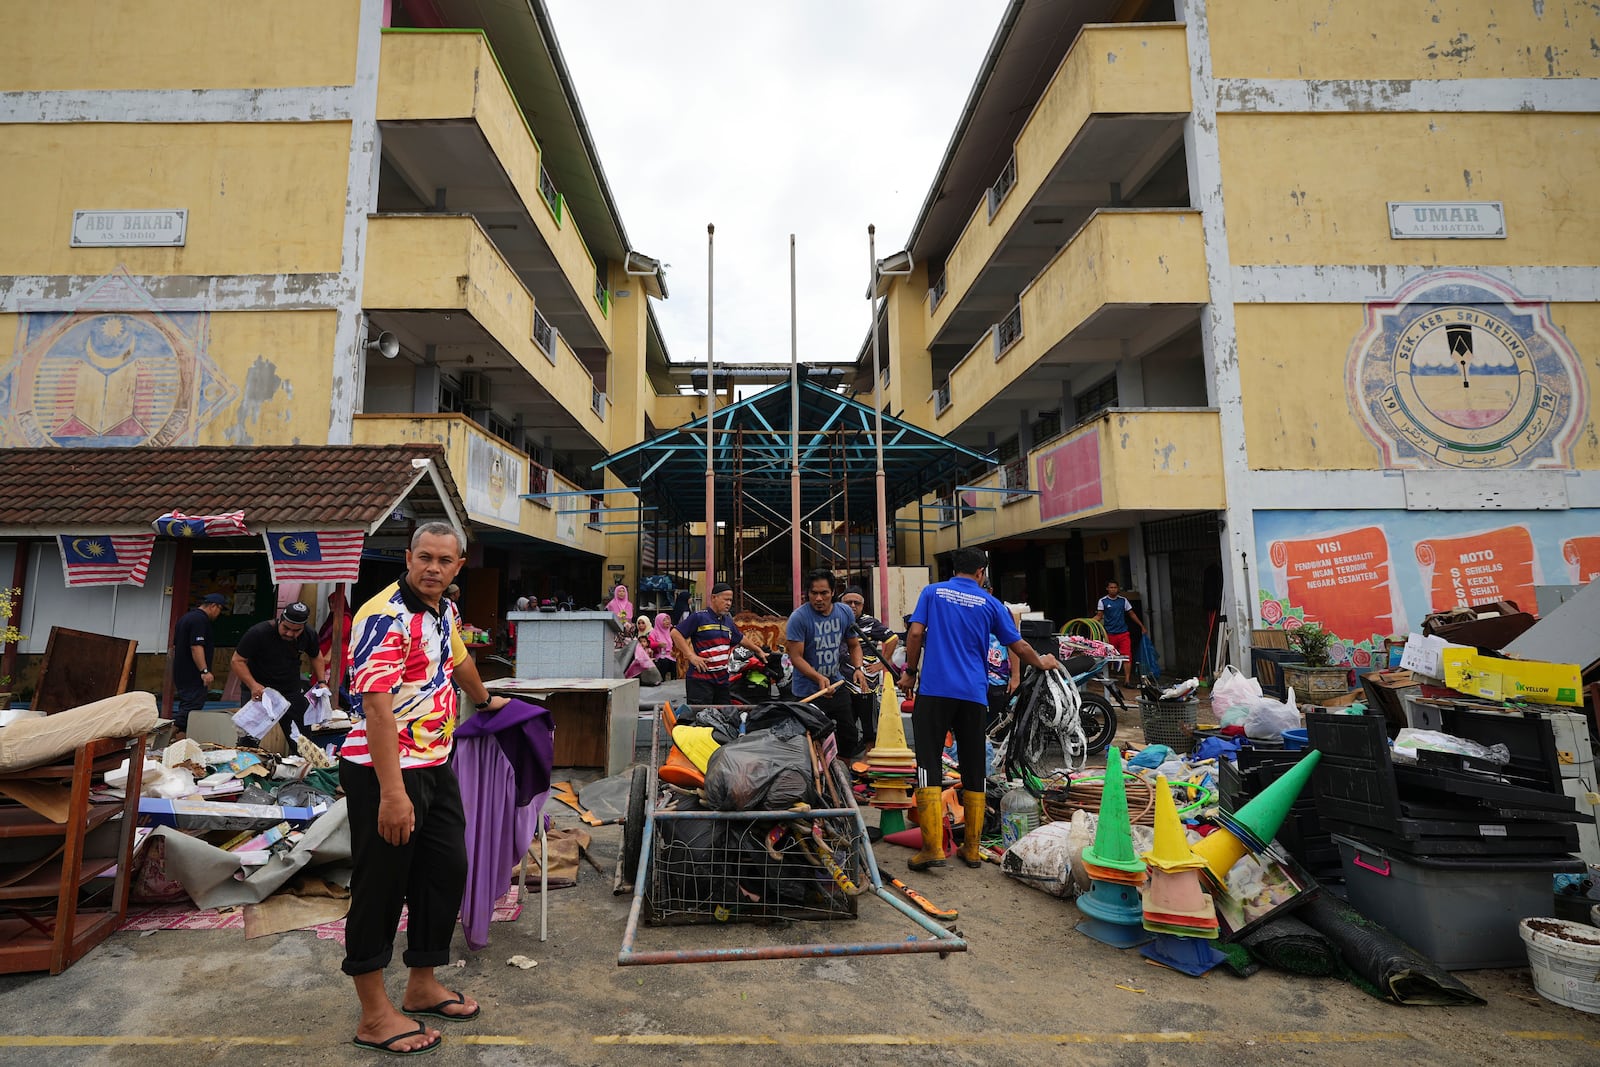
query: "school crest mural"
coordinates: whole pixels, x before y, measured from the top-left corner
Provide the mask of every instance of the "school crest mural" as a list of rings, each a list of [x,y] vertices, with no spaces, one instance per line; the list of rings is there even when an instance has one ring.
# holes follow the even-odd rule
[[[1568,468],[1573,444],[1588,416],[1587,387],[1575,352],[1562,332],[1552,325],[1546,303],[1530,301],[1493,278],[1470,271],[1436,271],[1402,288],[1390,301],[1367,305],[1367,327],[1355,342],[1348,365],[1349,402],[1368,435],[1380,449],[1386,468],[1414,469]]]
[[[57,447],[166,446],[196,444],[197,432],[237,397],[237,390],[221,373],[207,352],[208,312],[166,310],[122,272],[107,277],[70,310],[28,311],[21,315],[14,357],[0,368],[0,441],[12,446]]]

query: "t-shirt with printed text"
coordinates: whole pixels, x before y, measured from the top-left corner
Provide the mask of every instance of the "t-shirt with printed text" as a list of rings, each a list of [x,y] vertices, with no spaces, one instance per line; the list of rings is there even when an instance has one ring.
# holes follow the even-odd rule
[[[804,642],[803,656],[808,663],[830,682],[839,679],[845,662],[844,649],[851,636],[856,619],[853,610],[841,603],[834,603],[826,616],[815,611],[808,602],[793,612],[786,623],[785,640]],[[791,681],[791,691],[797,700],[818,692],[820,687],[808,677],[796,671]]]
[[[971,578],[960,576],[923,588],[910,619],[926,627],[918,681],[918,693],[986,704],[988,695],[988,653],[991,634],[1007,647],[1021,639],[1007,607]]]

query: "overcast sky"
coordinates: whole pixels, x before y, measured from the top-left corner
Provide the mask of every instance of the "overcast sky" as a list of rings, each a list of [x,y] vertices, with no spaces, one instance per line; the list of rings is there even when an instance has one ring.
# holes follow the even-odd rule
[[[790,348],[788,234],[797,236],[799,358],[812,362],[853,358],[868,331],[868,222],[876,223],[880,258],[903,248],[1005,4],[1001,0],[794,0],[788,2],[547,0],[561,45],[633,248],[669,264],[670,299],[655,306],[672,359],[704,363],[706,338],[706,224],[716,224],[715,354],[718,361],[788,360]]]

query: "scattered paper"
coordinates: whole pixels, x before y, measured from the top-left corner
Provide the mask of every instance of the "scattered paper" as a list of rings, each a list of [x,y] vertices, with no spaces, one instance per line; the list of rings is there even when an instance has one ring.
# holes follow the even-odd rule
[[[233,717],[234,724],[249,737],[262,738],[275,725],[288,709],[289,703],[286,698],[275,690],[269,688],[264,690],[261,700],[253,700],[243,706]]]
[[[525,970],[531,969],[537,967],[538,962],[523,955],[515,955],[507,960],[507,964]]]

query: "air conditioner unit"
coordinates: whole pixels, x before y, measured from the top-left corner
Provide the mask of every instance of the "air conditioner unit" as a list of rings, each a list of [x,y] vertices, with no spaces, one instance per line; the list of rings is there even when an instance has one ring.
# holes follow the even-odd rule
[[[466,371],[461,374],[460,380],[462,399],[465,404],[474,405],[487,405],[490,401],[488,380],[482,372],[474,371]]]

